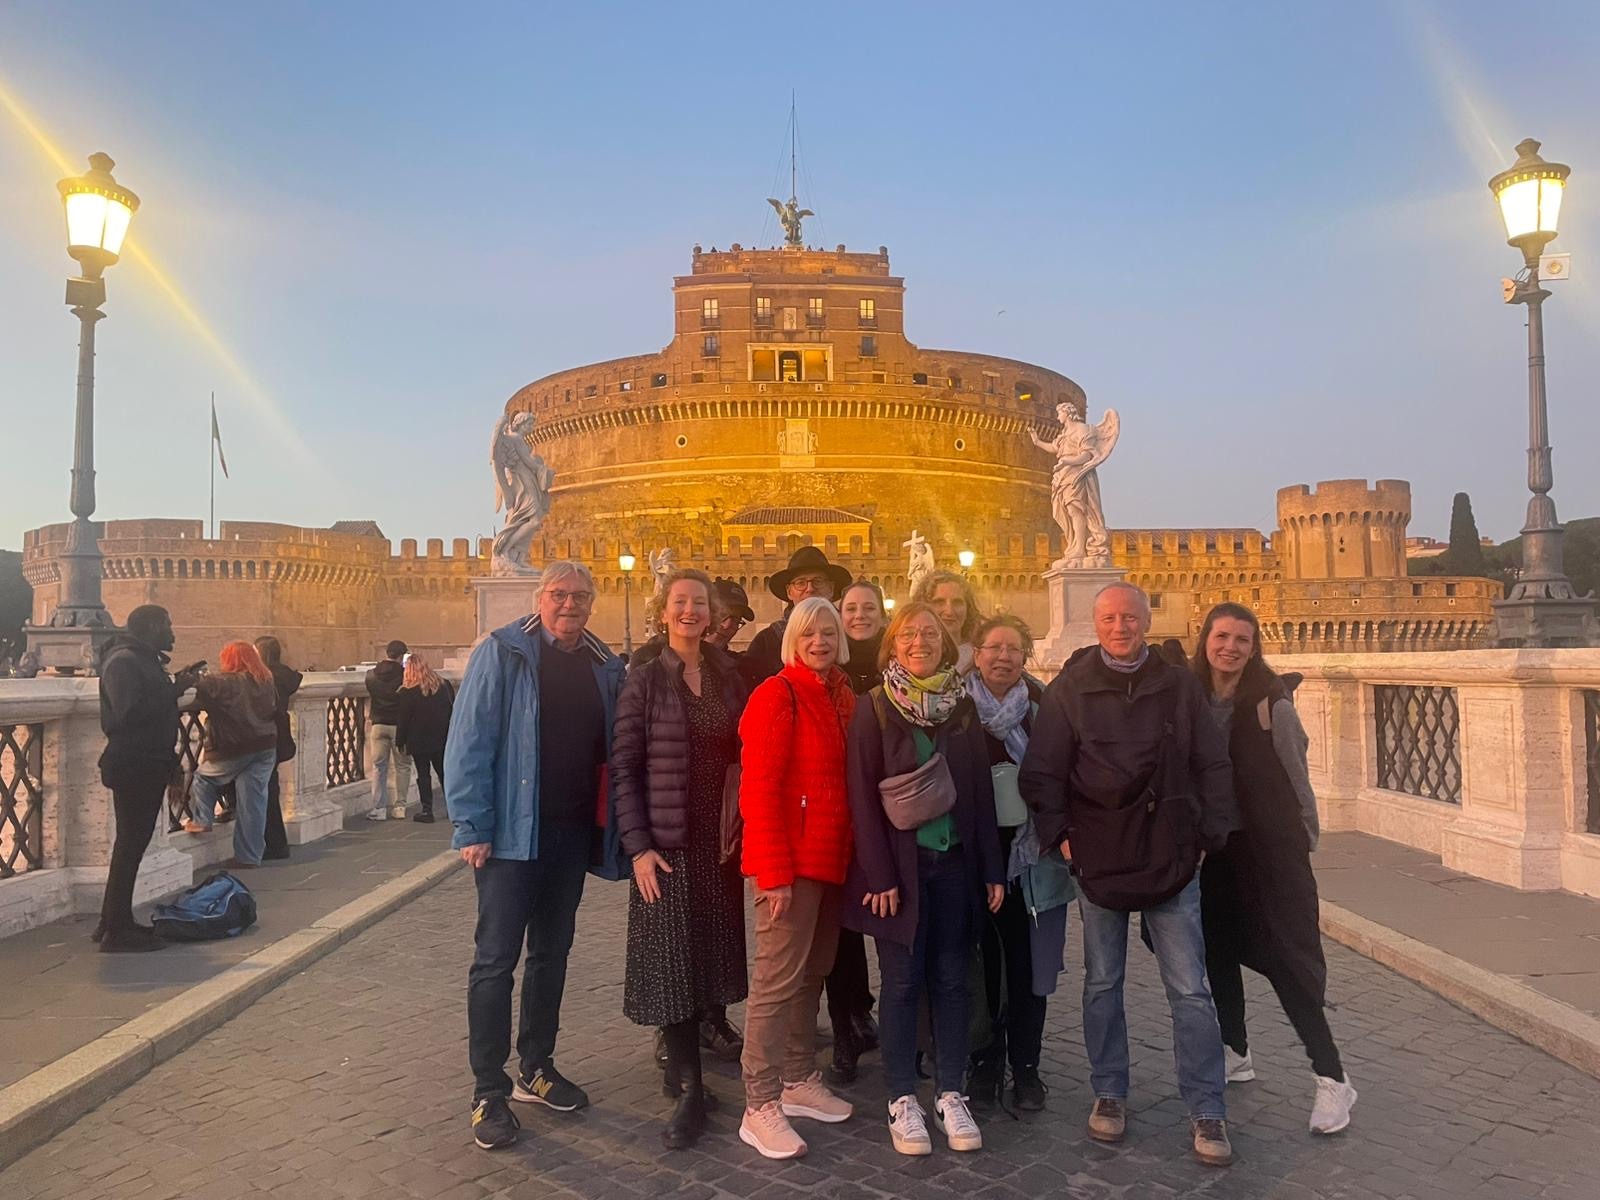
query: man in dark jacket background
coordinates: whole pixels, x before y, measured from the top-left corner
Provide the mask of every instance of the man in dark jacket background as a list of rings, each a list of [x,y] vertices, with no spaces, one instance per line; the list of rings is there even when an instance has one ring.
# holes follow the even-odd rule
[[[783,669],[781,646],[785,626],[794,606],[804,599],[817,595],[837,602],[852,582],[853,576],[845,567],[829,563],[823,551],[813,546],[802,546],[793,553],[786,569],[775,574],[769,579],[769,591],[785,604],[784,615],[754,636],[744,655],[741,669],[750,688]]]
[[[404,672],[403,660],[409,649],[403,641],[393,639],[385,648],[386,658],[366,674],[365,682],[369,697],[369,752],[373,773],[373,807],[367,815],[370,820],[404,819],[410,786],[411,764],[409,757],[399,750],[396,737],[399,712],[398,694],[403,684]],[[390,792],[390,771],[394,775],[394,791]]]
[[[1125,1136],[1129,1062],[1123,991],[1130,911],[1140,910],[1171,1006],[1179,1089],[1191,1117],[1194,1153],[1206,1165],[1231,1163],[1224,1098],[1225,1070],[1220,1031],[1207,981],[1199,899],[1198,864],[1203,851],[1221,849],[1239,821],[1227,748],[1208,713],[1198,679],[1145,644],[1152,614],[1146,593],[1130,583],[1115,583],[1101,590],[1093,606],[1098,644],[1076,652],[1046,690],[1019,777],[1021,792],[1032,809],[1039,840],[1072,861],[1078,880],[1084,931],[1083,1027],[1095,1099],[1089,1120],[1090,1137],[1117,1143]]]
[[[95,935],[103,952],[156,950],[166,945],[150,927],[135,923],[131,903],[139,867],[150,840],[177,762],[178,698],[194,685],[201,663],[184,669],[175,679],[166,673],[167,653],[175,643],[168,611],[156,605],[136,607],[128,616],[127,631],[111,638],[103,658],[99,688],[101,726],[108,742],[99,762],[103,784],[111,790],[115,817],[115,835],[99,927]]]

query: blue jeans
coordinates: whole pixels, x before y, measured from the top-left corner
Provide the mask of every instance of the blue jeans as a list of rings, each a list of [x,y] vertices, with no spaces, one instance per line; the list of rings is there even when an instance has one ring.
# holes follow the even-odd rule
[[[886,1083],[890,1101],[917,1091],[916,1055],[919,1013],[924,986],[930,1001],[935,1057],[936,1091],[960,1091],[969,1053],[969,1018],[968,963],[972,951],[969,883],[960,847],[943,852],[918,847],[918,920],[913,947],[881,938],[876,940],[881,978],[879,1005],[880,1041]]]
[[[1174,898],[1141,913],[1142,922],[1149,931],[1172,1015],[1174,1050],[1180,1094],[1193,1118],[1225,1118],[1225,1068],[1220,1029],[1206,977],[1198,876]],[[1130,914],[1098,907],[1079,894],[1084,930],[1085,974],[1082,1005],[1085,1046],[1091,1066],[1091,1084],[1096,1097],[1126,1099],[1129,1089],[1129,1052],[1123,993]]]
[[[261,862],[265,847],[265,831],[269,783],[276,766],[276,747],[235,758],[203,762],[193,780],[190,809],[193,819],[209,827],[214,822],[215,810],[224,784],[235,782],[236,802],[234,826],[234,857],[243,864],[257,865]]]

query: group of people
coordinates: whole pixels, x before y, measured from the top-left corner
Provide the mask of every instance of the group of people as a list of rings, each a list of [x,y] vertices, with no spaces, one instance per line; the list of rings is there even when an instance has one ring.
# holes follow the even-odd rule
[[[1078,901],[1084,936],[1083,1025],[1092,1092],[1088,1136],[1109,1143],[1126,1137],[1129,1060],[1123,988],[1131,912],[1154,955],[1171,1009],[1178,1087],[1190,1115],[1193,1154],[1207,1165],[1230,1163],[1224,1086],[1254,1077],[1245,1024],[1241,966],[1265,974],[1306,1046],[1316,1077],[1309,1129],[1328,1134],[1346,1127],[1355,1098],[1323,1015],[1325,979],[1309,855],[1318,831],[1290,684],[1265,667],[1255,616],[1237,604],[1210,613],[1192,662],[1174,662],[1148,647],[1149,598],[1133,584],[1110,584],[1094,601],[1097,643],[1074,654],[1047,688],[1026,673],[1033,638],[1016,616],[983,617],[964,577],[934,572],[890,615],[882,591],[804,546],[769,584],[787,608],[740,656],[727,646],[753,614],[739,585],[687,568],[669,573],[650,602],[659,635],[626,665],[587,628],[596,586],[580,563],[547,565],[535,613],[489,635],[471,655],[444,755],[454,846],[474,869],[479,913],[467,996],[473,1139],[487,1150],[513,1143],[521,1126],[508,1100],[572,1112],[589,1099],[554,1063],[561,1001],[585,875],[630,880],[623,1013],[657,1032],[670,1108],[661,1136],[672,1149],[695,1144],[720,1103],[707,1087],[701,1050],[737,1047],[745,1096],[738,1136],[764,1158],[794,1158],[808,1147],[795,1122],[843,1123],[855,1109],[835,1088],[854,1079],[859,1055],[879,1045],[888,1136],[900,1154],[931,1154],[934,1140],[918,1091],[925,1063],[933,1075],[932,1125],[952,1151],[981,1149],[980,1114],[1004,1100],[1007,1067],[1013,1107],[1039,1111],[1048,1101],[1039,1070],[1046,1005],[1062,973],[1071,901]],[[829,1072],[817,1070],[817,1011],[825,987],[835,1046]],[[514,1077],[510,1076],[513,972],[527,943]],[[874,940],[881,984],[875,1024],[865,958],[865,937]],[[753,898],[754,958],[746,962],[746,880]],[[744,1034],[727,1025],[726,1008],[746,1002]]]
[[[416,770],[420,807],[412,820],[422,823],[435,822],[433,778],[437,777],[441,791],[444,785],[444,754],[454,702],[455,688],[426,662],[421,654],[410,651],[404,641],[392,640],[385,646],[385,658],[366,673],[364,680],[369,699],[367,735],[367,755],[371,772],[373,804],[366,817],[374,821],[406,818],[412,768]]]
[[[93,935],[103,952],[150,951],[167,945],[149,926],[134,920],[133,897],[138,870],[171,787],[184,787],[179,750],[181,708],[185,703],[204,718],[182,829],[195,836],[210,832],[226,792],[233,797],[233,855],[224,863],[230,870],[250,869],[291,856],[280,798],[279,767],[296,756],[289,706],[304,677],[285,663],[280,639],[270,636],[228,642],[221,648],[215,673],[202,660],[168,674],[168,654],[176,643],[169,614],[159,605],[135,607],[102,656],[99,693],[101,726],[107,742],[99,763],[103,782],[113,795],[115,835],[100,920]],[[415,757],[423,800],[419,821],[434,820],[426,767],[440,771],[453,690],[416,654],[407,655],[403,643],[389,643],[389,660],[367,678],[372,713],[368,747],[384,746],[386,768],[391,745]],[[398,815],[404,815],[405,788],[400,786]]]

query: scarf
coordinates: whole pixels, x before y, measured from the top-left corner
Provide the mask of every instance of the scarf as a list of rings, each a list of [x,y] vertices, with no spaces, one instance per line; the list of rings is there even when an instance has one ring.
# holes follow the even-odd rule
[[[1027,748],[1027,734],[1022,724],[1032,708],[1026,682],[1021,680],[1008,691],[1003,699],[996,699],[978,675],[974,673],[966,678],[965,684],[967,692],[975,702],[981,723],[989,734],[1004,744],[1007,753],[1013,762],[1020,765]]]
[[[911,723],[922,728],[932,728],[941,724],[951,716],[966,693],[959,675],[952,669],[942,670],[927,678],[914,677],[899,661],[891,661],[883,672],[883,685],[886,696],[898,711]]]
[[[1101,648],[1100,653],[1103,664],[1110,670],[1124,674],[1133,674],[1140,670],[1148,660],[1150,648],[1146,645],[1141,648],[1140,657],[1134,663],[1124,663],[1114,658]]]

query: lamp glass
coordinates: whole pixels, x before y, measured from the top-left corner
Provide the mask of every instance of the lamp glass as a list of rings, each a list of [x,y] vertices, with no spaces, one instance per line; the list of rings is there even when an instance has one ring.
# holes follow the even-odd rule
[[[963,569],[969,568],[975,563],[975,553],[970,550],[963,550],[958,553],[958,561]]]
[[[1559,179],[1532,177],[1517,180],[1503,187],[1497,196],[1508,239],[1514,241],[1518,238],[1541,233],[1554,237],[1557,231],[1561,203],[1564,192],[1564,181]]]
[[[636,565],[636,559],[634,555],[630,554],[620,554],[618,560],[618,565],[623,572],[629,572],[633,571]]]
[[[892,612],[896,605],[896,600],[892,597],[886,597],[884,601],[884,607],[886,611]]]

